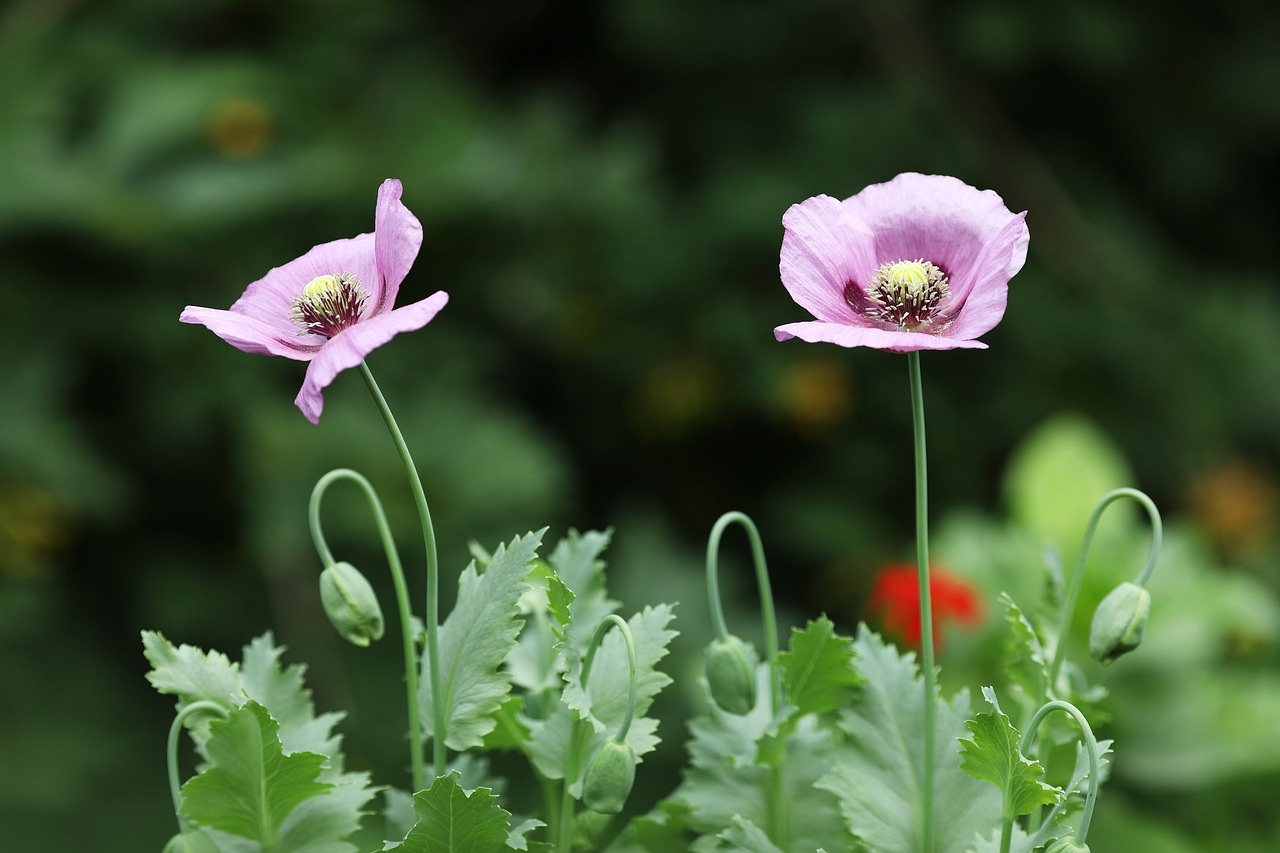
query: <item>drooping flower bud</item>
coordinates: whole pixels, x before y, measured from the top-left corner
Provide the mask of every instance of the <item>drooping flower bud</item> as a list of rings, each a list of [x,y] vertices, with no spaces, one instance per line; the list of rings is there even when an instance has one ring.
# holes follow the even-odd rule
[[[1116,587],[1099,605],[1094,614],[1090,636],[1090,654],[1101,663],[1110,663],[1124,654],[1137,648],[1142,640],[1150,609],[1150,593],[1143,587],[1131,582],[1125,582]]]
[[[738,715],[745,715],[751,711],[756,702],[755,655],[752,649],[735,636],[728,635],[717,638],[710,643],[706,652],[706,675],[713,701],[724,711]]]
[[[384,620],[377,597],[368,581],[355,567],[344,561],[324,569],[320,576],[320,591],[323,607],[332,624],[343,638],[355,645],[365,647],[372,641],[380,639],[384,632]]]
[[[604,814],[617,814],[622,810],[634,784],[635,776],[636,754],[628,743],[611,739],[603,744],[589,761],[584,780],[582,799],[585,806],[592,811]]]
[[[173,836],[165,846],[162,853],[219,853],[219,849],[215,842],[205,833],[198,830],[190,830],[177,835]]]
[[[1057,839],[1050,843],[1045,849],[1045,853],[1090,853],[1090,849],[1088,845],[1082,842],[1078,842],[1073,835],[1069,835]]]

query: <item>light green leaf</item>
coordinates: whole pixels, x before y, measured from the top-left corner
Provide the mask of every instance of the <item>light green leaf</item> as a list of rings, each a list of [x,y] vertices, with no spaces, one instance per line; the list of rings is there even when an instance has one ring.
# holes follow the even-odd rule
[[[1010,628],[1005,640],[1004,669],[1020,700],[1030,707],[1036,707],[1044,701],[1048,684],[1049,655],[1043,647],[1039,636],[1028,618],[1009,595],[1002,593],[998,600],[1005,610],[1005,618]]]
[[[242,688],[245,695],[263,705],[278,724],[281,743],[287,753],[307,751],[323,755],[331,759],[322,780],[332,781],[342,774],[341,737],[332,733],[333,728],[345,715],[337,711],[316,716],[310,690],[304,686],[305,665],[295,663],[282,671],[279,660],[285,648],[275,645],[272,633],[268,632],[252,640],[243,648],[240,668]]]
[[[295,808],[305,801],[328,792],[334,786],[317,780],[326,758],[313,753],[283,754],[276,723],[259,703],[251,701],[242,708],[232,711],[226,719],[212,721],[206,749],[212,765],[182,787],[182,812],[192,823],[269,844],[277,843],[284,821]]]
[[[456,606],[439,630],[440,663],[447,722],[446,746],[461,751],[482,745],[485,736],[495,727],[494,717],[508,694],[512,675],[500,667],[516,644],[521,625],[517,603],[527,586],[525,582],[544,530],[514,539],[508,546],[499,546],[482,574],[474,562],[462,573]],[[430,657],[424,654],[419,696],[425,737],[434,735]]]
[[[1003,794],[1003,820],[1007,821],[1031,812],[1039,806],[1057,804],[1063,795],[1062,791],[1041,781],[1044,771],[1041,765],[1025,757],[1019,750],[1020,734],[1007,717],[997,706],[993,712],[980,714],[965,723],[974,737],[961,740],[961,768],[976,779],[991,782]]]
[[[804,630],[792,628],[789,651],[780,654],[779,659],[788,702],[797,708],[800,713],[821,713],[847,706],[854,688],[862,682],[854,665],[854,651],[852,641],[835,633],[833,623],[824,615],[815,620],[810,620]]]
[[[419,820],[401,845],[395,849],[404,853],[499,853],[507,849],[509,812],[501,808],[488,788],[478,788],[468,795],[461,786],[456,772],[437,778],[427,790],[414,794],[414,808]],[[493,560],[500,559],[496,553]]]
[[[741,853],[784,853],[781,849],[774,844],[763,830],[755,824],[739,815],[733,818],[733,827],[720,834],[719,838],[722,843],[722,849],[726,851],[741,851]]]
[[[159,693],[177,695],[181,706],[202,700],[216,702],[227,708],[238,707],[244,698],[238,665],[233,663],[221,652],[207,652],[186,644],[176,647],[157,631],[142,631],[145,656],[153,667],[146,677]]]
[[[854,644],[864,685],[857,705],[843,713],[840,726],[848,733],[850,747],[833,762],[838,766],[816,784],[838,796],[847,826],[873,853],[917,853],[920,846],[919,816],[922,812],[920,782],[924,764],[922,737],[924,689],[913,655],[901,655],[861,624]],[[937,849],[947,851],[967,849],[977,835],[988,834],[1000,819],[1001,804],[998,792],[961,771],[954,744],[965,733],[964,722],[969,715],[968,694],[961,692],[950,703],[931,696],[936,705],[934,779],[934,827]]]

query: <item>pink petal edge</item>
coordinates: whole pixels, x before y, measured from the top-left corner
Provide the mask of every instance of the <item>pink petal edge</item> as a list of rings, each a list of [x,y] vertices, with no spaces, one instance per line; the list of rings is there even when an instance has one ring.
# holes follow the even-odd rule
[[[860,327],[836,323],[811,321],[786,324],[775,328],[774,332],[776,341],[783,341],[795,338],[814,343],[831,343],[850,348],[863,346],[901,353],[926,350],[946,350],[960,348],[986,349],[987,345],[979,341],[959,339],[917,332],[897,331]]]
[[[340,372],[359,365],[370,352],[389,341],[399,333],[416,330],[429,323],[448,302],[448,294],[441,290],[425,299],[362,321],[344,330],[325,344],[309,364],[303,384],[294,402],[312,424],[318,423],[323,408],[323,391]]]
[[[375,217],[374,256],[379,286],[372,294],[372,308],[365,316],[371,316],[391,310],[395,303],[400,285],[408,273],[421,248],[423,233],[421,223],[400,201],[403,190],[400,180],[388,178],[379,188]]]

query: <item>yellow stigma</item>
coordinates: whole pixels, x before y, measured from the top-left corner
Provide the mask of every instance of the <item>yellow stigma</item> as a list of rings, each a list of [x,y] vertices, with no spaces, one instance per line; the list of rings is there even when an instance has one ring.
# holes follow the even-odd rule
[[[332,275],[322,275],[311,280],[305,287],[302,293],[302,297],[311,300],[319,300],[325,293],[334,291],[339,288],[339,282],[336,276]]]
[[[916,291],[930,282],[930,275],[923,261],[907,261],[903,260],[888,265],[884,271],[885,277],[895,284],[906,288],[910,291]]]

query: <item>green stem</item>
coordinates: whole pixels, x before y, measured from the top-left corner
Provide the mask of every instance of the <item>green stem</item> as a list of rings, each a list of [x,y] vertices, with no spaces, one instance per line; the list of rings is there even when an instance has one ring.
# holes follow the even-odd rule
[[[627,707],[615,737],[618,742],[625,741],[634,715],[638,686],[638,664],[632,632],[624,619],[616,614],[609,614],[598,625],[588,646],[588,650],[583,662],[580,679],[581,687],[585,694],[588,689],[589,676],[596,652],[607,630],[612,626],[617,626],[622,636],[628,653],[629,671],[629,691]]]
[[[1148,581],[1158,558],[1162,542],[1162,523],[1160,514],[1154,503],[1145,493],[1133,488],[1119,488],[1107,493],[1096,505],[1089,519],[1068,591],[1060,614],[1057,646],[1048,674],[1048,690],[1056,693],[1058,677],[1064,661],[1071,624],[1081,588],[1088,555],[1102,512],[1115,501],[1127,497],[1140,503],[1148,513],[1152,530],[1152,538],[1146,562],[1135,580],[1136,584],[1143,585]]]
[[[999,853],[1010,853],[1011,847],[1013,820],[1005,820],[1002,826],[1002,830]]]
[[[713,623],[718,637],[724,638],[729,634],[723,612],[718,585],[718,559],[720,543],[724,531],[733,522],[743,527],[749,539],[760,601],[770,687],[770,716],[775,717],[780,713],[783,702],[781,672],[778,663],[780,649],[777,622],[768,571],[761,538],[755,523],[745,513],[733,511],[723,514],[714,524],[708,542],[706,561],[706,574],[709,604]],[[780,737],[767,760],[771,767],[769,795],[770,837],[780,846],[785,847],[789,834],[789,816],[782,765],[785,756]]]
[[[389,407],[366,363],[362,361],[360,366],[362,375],[387,426],[406,470],[419,515],[423,533],[427,565],[426,609],[425,620],[428,676],[431,689],[433,722],[432,755],[433,771],[437,778],[445,774],[447,759],[447,726],[438,641],[439,603],[439,571],[435,534],[420,477],[401,432]]]
[[[629,687],[627,707],[613,740],[624,743],[634,716],[638,687],[638,664],[633,635],[626,621],[616,614],[608,614],[597,626],[588,644],[578,681],[584,693],[588,690],[589,677],[596,652],[609,628],[618,627],[628,653],[629,675]],[[572,783],[581,773],[581,746],[586,724],[584,720],[574,718],[572,722],[571,737],[566,754],[564,786],[562,790],[561,807],[555,833],[558,853],[568,853],[572,845],[574,823],[573,819],[575,799],[570,790]]]
[[[213,712],[225,717],[227,710],[224,706],[209,700],[202,700],[188,704],[179,710],[171,724],[167,740],[167,771],[169,784],[175,815],[178,821],[180,833],[188,831],[191,827],[181,813],[181,798],[177,751],[179,737],[186,719],[194,713],[206,711]]]
[[[779,651],[778,630],[769,576],[760,534],[754,522],[742,512],[733,511],[723,514],[713,526],[708,542],[706,561],[706,573],[709,603],[714,626],[718,637],[727,637],[729,633],[723,613],[718,586],[718,558],[720,541],[724,531],[730,523],[738,523],[745,530],[750,544],[760,600],[768,666],[771,674],[771,714],[778,714],[782,704],[782,687],[777,662]]]
[[[324,492],[337,479],[347,479],[356,483],[367,496],[384,549],[392,576],[400,619],[404,661],[413,790],[418,791],[426,788],[418,691],[418,662],[415,649],[409,595],[400,557],[383,508],[375,490],[366,478],[352,469],[335,469],[323,476],[313,489],[309,507],[309,522],[314,543],[323,564],[327,567],[334,565],[334,558],[324,538],[320,522],[320,508]]]
[[[935,720],[936,714],[935,699],[936,685],[928,555],[928,524],[927,469],[923,396],[919,351],[907,353],[911,391],[915,458],[917,564],[921,623],[921,665],[924,684],[924,736],[923,740],[924,764],[921,785],[922,806],[921,825],[922,850],[926,853],[933,853],[933,786],[936,731]]]
[[[1080,729],[1085,743],[1089,766],[1089,789],[1079,825],[1075,831],[1075,839],[1081,846],[1085,844],[1096,802],[1099,786],[1099,751],[1096,739],[1087,720],[1077,707],[1067,701],[1053,700],[1042,705],[1036,712],[1021,739],[1019,749],[1024,755],[1044,718],[1053,710],[1060,710],[1072,717]]]

